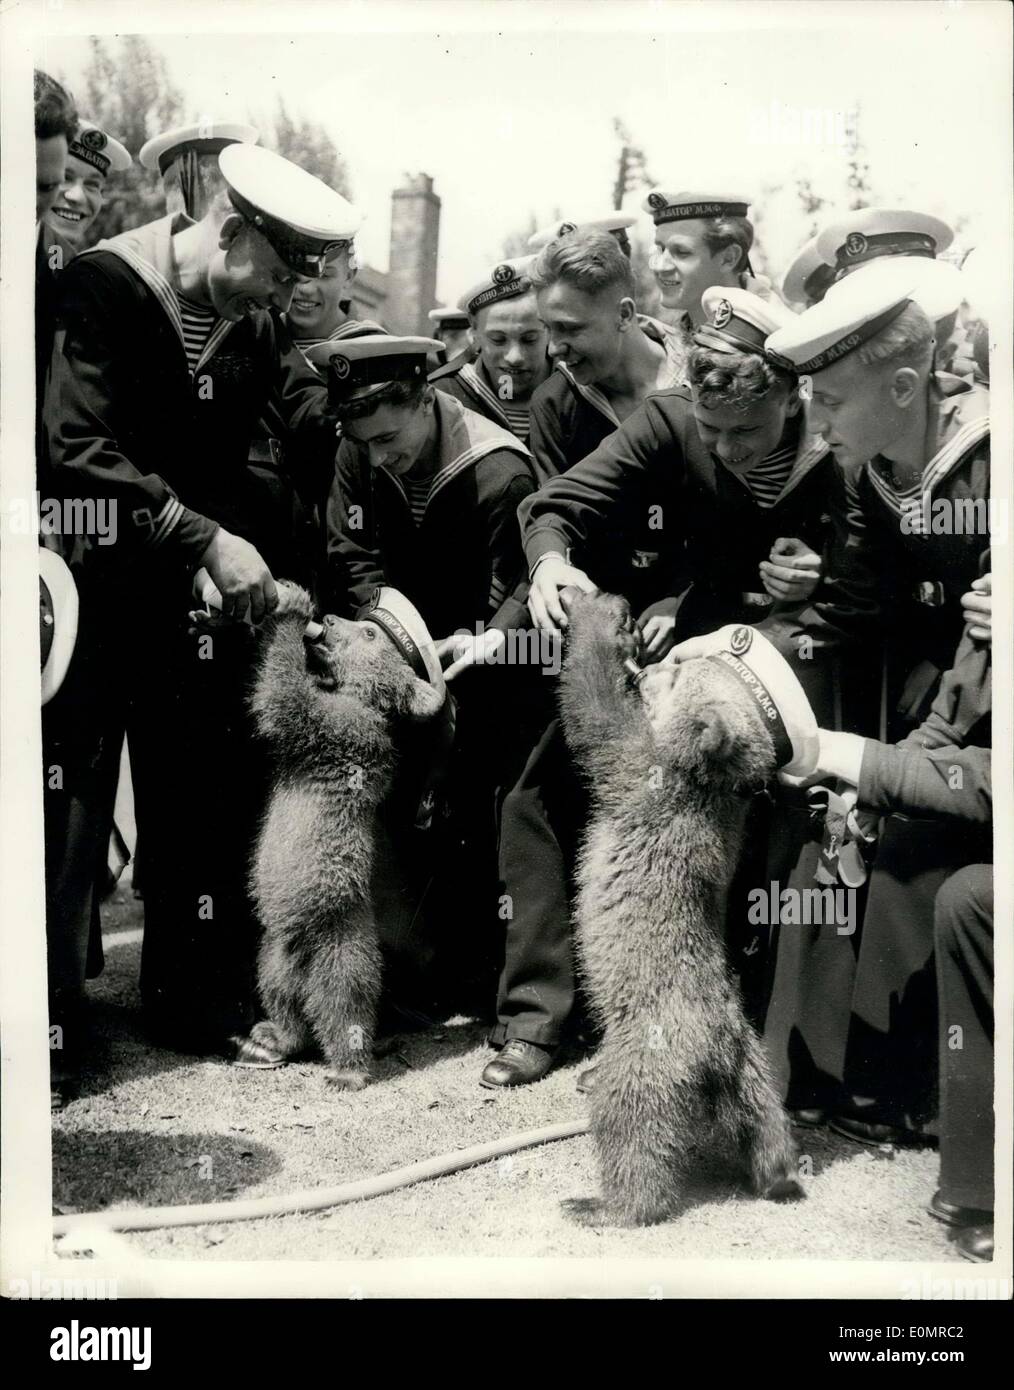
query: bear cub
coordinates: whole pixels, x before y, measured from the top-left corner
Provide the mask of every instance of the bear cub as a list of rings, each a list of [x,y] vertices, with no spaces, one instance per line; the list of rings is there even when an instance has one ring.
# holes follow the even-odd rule
[[[777,1199],[800,1197],[790,1125],[772,1086],[763,1047],[744,1014],[740,993],[727,964],[724,939],[727,888],[739,860],[748,794],[774,774],[773,741],[748,691],[717,662],[705,659],[648,667],[634,688],[622,662],[638,651],[627,604],[616,596],[581,596],[572,599],[559,698],[565,737],[590,790],[590,821],[579,858],[576,927],[579,967],[604,1036],[591,1095],[591,1126],[601,1178],[602,1202],[572,1202],[569,1214],[586,1224],[640,1225],[662,1221],[677,1208],[692,1147],[707,1133],[726,1139],[756,1194]]]
[[[240,1061],[274,1066],[317,1044],[329,1064],[328,1081],[340,1089],[359,1090],[368,1082],[381,980],[381,957],[370,890],[378,808],[391,782],[398,722],[430,718],[438,712],[443,697],[418,677],[379,626],[327,615],[317,641],[303,635],[313,612],[310,596],[297,585],[280,582],[278,607],[264,625],[260,658],[250,701],[258,732],[267,742],[273,765],[273,786],[258,838],[250,885],[264,931],[258,957],[258,985],[266,1017],[240,1045]]]

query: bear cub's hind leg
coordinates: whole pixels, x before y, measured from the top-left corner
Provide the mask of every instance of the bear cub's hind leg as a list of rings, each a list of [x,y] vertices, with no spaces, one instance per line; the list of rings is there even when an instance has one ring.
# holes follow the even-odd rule
[[[789,1120],[774,1091],[760,1043],[747,1027],[740,1067],[731,1079],[734,1089],[731,1108],[728,1113],[728,1128],[737,1144],[752,1191],[762,1198],[777,1201],[795,1201],[806,1196],[798,1181],[797,1154]]]
[[[320,944],[303,985],[303,1005],[314,1034],[329,1065],[326,1081],[337,1089],[360,1090],[368,1084],[381,976],[382,960],[373,924],[364,911],[359,921],[346,920],[338,937]]]

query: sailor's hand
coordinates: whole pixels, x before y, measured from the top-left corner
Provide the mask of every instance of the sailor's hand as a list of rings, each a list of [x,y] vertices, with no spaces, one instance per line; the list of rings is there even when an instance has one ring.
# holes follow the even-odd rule
[[[673,648],[676,617],[663,614],[655,614],[642,625],[641,634],[643,645],[643,659],[647,665],[659,661]]]
[[[457,633],[435,642],[434,647],[436,654],[442,665],[447,658],[451,663],[444,668],[445,681],[450,681],[470,666],[496,662],[498,654],[506,641],[505,634],[498,629],[490,628],[479,634]]]
[[[248,615],[252,623],[257,624],[276,607],[278,599],[276,586],[269,570],[256,548],[243,539],[220,527],[200,558],[199,564],[206,569],[212,583],[221,596],[223,615],[240,620]]]
[[[568,625],[568,618],[560,600],[560,591],[572,585],[585,593],[594,594],[598,592],[597,587],[585,572],[567,562],[563,556],[549,555],[539,562],[532,577],[528,603],[530,614],[539,630],[557,634]]]
[[[767,593],[777,600],[798,603],[807,600],[817,588],[821,575],[822,563],[821,556],[799,538],[779,538],[774,543],[768,560],[761,562],[759,568],[761,580]]]
[[[991,574],[987,574],[973,581],[971,591],[964,594],[961,599],[962,611],[964,622],[970,625],[969,633],[972,638],[991,644]]]

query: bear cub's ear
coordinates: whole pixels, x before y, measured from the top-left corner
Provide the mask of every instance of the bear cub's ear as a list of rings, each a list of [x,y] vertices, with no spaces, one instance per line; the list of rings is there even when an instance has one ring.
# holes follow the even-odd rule
[[[725,762],[733,752],[735,740],[734,732],[719,708],[713,707],[709,712],[708,717],[695,720],[697,732],[697,748],[703,760],[714,763]]]
[[[399,702],[400,713],[413,720],[423,721],[434,717],[441,709],[445,697],[430,684],[412,675],[403,688]]]

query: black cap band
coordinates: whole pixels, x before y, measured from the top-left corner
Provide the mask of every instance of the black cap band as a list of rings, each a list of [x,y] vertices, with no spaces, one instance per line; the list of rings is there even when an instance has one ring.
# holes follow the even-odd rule
[[[750,204],[739,202],[709,201],[680,204],[667,204],[661,195],[649,195],[649,201],[651,205],[653,220],[656,225],[665,222],[684,220],[705,220],[717,217],[746,217]],[[654,202],[652,198],[657,198],[659,202]]]
[[[326,240],[301,233],[288,224],[260,210],[230,186],[229,197],[236,210],[256,227],[290,268],[307,277],[321,278],[324,273],[328,254],[351,245],[352,238]]]
[[[531,290],[531,281],[526,277],[522,276],[496,282],[476,295],[467,302],[467,310],[472,315],[493,302],[519,296]]]
[[[68,154],[85,162],[94,168],[105,177],[108,173],[111,166],[111,160],[94,149],[80,143],[78,139],[73,139],[68,146]]]
[[[389,383],[399,381],[426,381],[427,365],[425,355],[417,352],[353,358],[339,352],[331,355],[327,365],[328,396],[332,404],[346,404],[352,399],[373,393]]]
[[[866,235],[859,232],[849,234],[837,251],[836,264],[839,273],[852,267],[886,255],[918,256],[936,259],[936,240],[927,234],[911,232],[897,232]]]
[[[386,634],[406,660],[417,677],[429,685],[430,677],[420,650],[400,620],[389,611],[378,606],[379,592],[371,600],[372,606],[362,612],[358,620],[375,622]]]
[[[776,702],[766,687],[751,668],[731,652],[721,651],[706,659],[720,664],[749,689],[771,735],[775,751],[777,768],[785,766],[794,758],[794,750]]]
[[[158,156],[158,170],[161,176],[178,159],[183,155],[191,152],[198,156],[216,156],[226,147],[237,142],[234,138],[217,137],[206,139],[188,139],[183,143],[171,146]]]

